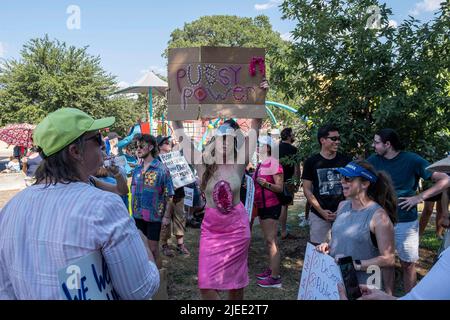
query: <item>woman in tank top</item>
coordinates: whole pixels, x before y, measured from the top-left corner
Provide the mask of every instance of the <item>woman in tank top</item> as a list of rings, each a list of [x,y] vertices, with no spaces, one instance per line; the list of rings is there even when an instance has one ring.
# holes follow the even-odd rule
[[[331,241],[317,246],[318,251],[333,256],[337,260],[345,255],[353,258],[359,284],[381,284],[381,280],[377,281],[371,276],[374,270],[381,268],[382,272],[377,274],[382,278],[386,293],[392,294],[394,281],[395,248],[394,243],[394,224],[396,220],[397,201],[392,183],[389,177],[382,172],[377,172],[367,161],[357,161],[349,163],[346,167],[337,169],[341,176],[343,191],[346,200],[340,203],[337,212],[337,217],[332,227]]]

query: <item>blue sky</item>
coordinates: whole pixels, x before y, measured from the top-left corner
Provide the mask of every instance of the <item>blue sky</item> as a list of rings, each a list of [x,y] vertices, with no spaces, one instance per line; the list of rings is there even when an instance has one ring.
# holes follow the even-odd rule
[[[171,32],[176,28],[182,28],[184,23],[193,21],[204,15],[226,14],[247,17],[254,17],[260,14],[268,15],[275,30],[286,37],[295,26],[294,22],[282,20],[278,6],[281,0],[169,0],[163,1],[145,0],[129,0],[125,1],[113,0],[40,0],[36,1],[16,0],[0,0],[0,58],[19,58],[22,45],[32,38],[41,37],[47,33],[51,38],[55,38],[74,46],[89,46],[88,53],[101,56],[103,68],[115,76],[122,85],[131,84],[141,77],[143,72],[150,69],[160,73],[165,73],[166,60],[160,56],[167,45]],[[387,3],[393,10],[392,23],[399,23],[409,15],[413,15],[424,21],[431,19],[441,0],[382,0],[381,3]],[[67,22],[77,22],[71,18],[73,11],[67,12],[70,5],[76,5],[80,10],[80,29],[68,29]]]

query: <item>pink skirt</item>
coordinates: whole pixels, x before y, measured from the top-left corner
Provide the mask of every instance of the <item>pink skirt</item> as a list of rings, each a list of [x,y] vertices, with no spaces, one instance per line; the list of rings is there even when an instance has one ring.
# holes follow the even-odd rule
[[[222,214],[218,209],[212,208],[206,208],[204,218],[201,227],[201,232],[199,254],[199,258],[198,281],[200,289],[229,290],[244,288],[249,284],[248,267],[248,254],[251,236],[250,232],[248,215],[243,204],[239,203],[232,210],[229,214]]]

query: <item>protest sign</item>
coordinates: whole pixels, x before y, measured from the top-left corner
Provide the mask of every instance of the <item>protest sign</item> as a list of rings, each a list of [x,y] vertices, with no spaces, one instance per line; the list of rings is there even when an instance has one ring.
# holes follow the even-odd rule
[[[96,251],[79,259],[58,271],[58,277],[60,290],[63,298],[67,300],[119,300],[120,298],[113,288],[111,278],[105,261],[100,251]]]
[[[186,160],[182,154],[178,151],[174,151],[169,153],[159,155],[162,161],[169,171],[172,179],[173,184],[175,189],[183,187],[187,185],[195,182],[195,178]]]
[[[245,207],[249,216],[249,221],[251,221],[253,208],[254,198],[254,194],[255,190],[253,178],[251,176],[247,175],[246,176],[246,191],[247,189],[246,196]]]
[[[201,118],[266,118],[265,103],[266,90],[259,87],[265,76],[265,50],[260,48],[202,47],[196,48],[175,48],[169,49],[168,69],[168,81],[170,89],[168,95],[168,120],[195,120]]]
[[[184,205],[185,205],[189,207],[193,207],[194,189],[192,188],[184,187],[184,191],[185,195],[184,200]]]
[[[331,256],[318,252],[312,244],[308,243],[306,249],[299,290],[298,295],[298,300],[339,300],[338,283],[343,283],[342,276],[339,267]]]

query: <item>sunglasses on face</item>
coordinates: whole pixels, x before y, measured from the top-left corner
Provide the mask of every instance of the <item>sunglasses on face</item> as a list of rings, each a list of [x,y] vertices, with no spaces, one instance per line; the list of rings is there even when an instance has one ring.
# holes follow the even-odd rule
[[[149,146],[145,144],[143,145],[137,145],[136,149],[144,149]]]
[[[99,133],[98,133],[95,135],[85,139],[85,141],[94,140],[98,143],[99,146],[102,146],[103,144],[103,139],[101,134]]]
[[[338,141],[340,141],[340,137],[338,136],[330,136],[332,137],[327,137],[327,139],[329,139],[335,142]]]
[[[356,178],[357,177],[352,177],[342,176],[341,179],[342,180],[347,183],[349,183],[353,182]]]

